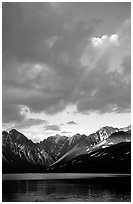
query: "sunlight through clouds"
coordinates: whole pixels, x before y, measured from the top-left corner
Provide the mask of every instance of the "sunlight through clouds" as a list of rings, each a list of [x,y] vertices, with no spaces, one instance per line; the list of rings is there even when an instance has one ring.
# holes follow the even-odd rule
[[[106,125],[106,120],[102,115],[109,113],[122,114],[127,114],[126,123],[130,123],[131,93],[131,32],[130,9],[130,3],[112,2],[40,2],[28,3],[3,2],[3,10],[2,14],[3,24],[2,75],[3,79],[2,86],[3,123],[8,127],[12,124],[16,124],[16,127],[22,127],[28,132],[25,119],[30,126],[29,130],[37,128],[38,132],[41,125],[41,120],[46,120],[51,127],[58,129],[58,132],[74,132],[89,129],[94,129],[93,123],[89,126],[90,120],[90,116],[93,112],[97,117],[91,117],[98,130],[99,125],[99,121],[98,117],[102,119],[103,126]],[[77,129],[73,131],[71,126],[68,128],[65,124],[69,121],[77,122]],[[41,132],[42,132],[48,136],[46,129],[42,127]],[[111,120],[114,121],[115,115],[111,115]],[[35,127],[35,119],[39,127]],[[118,125],[123,124],[121,119]],[[76,120],[77,116],[81,119]],[[84,120],[84,124],[80,121]],[[37,131],[33,131],[35,135]]]
[[[118,34],[114,34],[110,36],[104,35],[100,38],[98,37],[94,37],[91,39],[92,43],[92,44],[94,47],[101,46],[109,46],[109,45],[111,42],[117,45],[119,45],[119,41],[118,38],[119,38]]]

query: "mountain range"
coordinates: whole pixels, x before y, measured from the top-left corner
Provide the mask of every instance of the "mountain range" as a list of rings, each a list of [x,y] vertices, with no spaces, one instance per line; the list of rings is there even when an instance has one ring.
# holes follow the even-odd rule
[[[45,139],[39,143],[35,143],[24,135],[15,129],[10,130],[9,132],[5,131],[2,132],[2,173],[58,173],[62,172],[67,173],[69,172],[74,173],[78,172],[79,173],[131,173],[131,126],[125,127],[120,129],[107,126],[90,135],[80,134],[76,134],[71,137],[64,136],[58,135],[52,136]]]

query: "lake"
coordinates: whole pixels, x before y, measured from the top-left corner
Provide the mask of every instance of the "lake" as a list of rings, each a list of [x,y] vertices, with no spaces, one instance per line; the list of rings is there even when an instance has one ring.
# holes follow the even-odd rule
[[[2,184],[2,201],[5,202],[87,202],[85,201],[92,202],[131,202],[131,175],[113,174],[3,174],[2,179],[3,179]]]

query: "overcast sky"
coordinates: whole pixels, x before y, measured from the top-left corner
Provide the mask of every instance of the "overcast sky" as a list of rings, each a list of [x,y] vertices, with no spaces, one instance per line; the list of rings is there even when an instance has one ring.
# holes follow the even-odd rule
[[[16,128],[34,141],[38,141],[42,140],[48,136],[57,134],[68,135],[72,135],[78,132],[88,134],[94,132],[103,126],[123,127],[130,124],[131,86],[131,79],[130,20],[130,3],[105,2],[70,3],[52,3],[48,2],[42,3],[16,3],[4,2],[2,8],[2,32],[3,54],[2,58],[3,62],[2,72],[3,86],[3,104],[2,108],[3,118],[3,129],[8,130],[12,128]]]

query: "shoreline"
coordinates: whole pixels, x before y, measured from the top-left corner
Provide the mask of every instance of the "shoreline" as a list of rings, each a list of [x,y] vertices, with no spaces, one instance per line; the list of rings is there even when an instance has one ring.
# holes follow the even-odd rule
[[[127,177],[131,176],[131,174],[127,174],[117,173],[116,174],[112,173],[21,173],[17,174],[2,174],[2,181],[11,180],[42,180],[59,179],[85,179],[98,178],[102,177],[100,178],[118,177]]]

